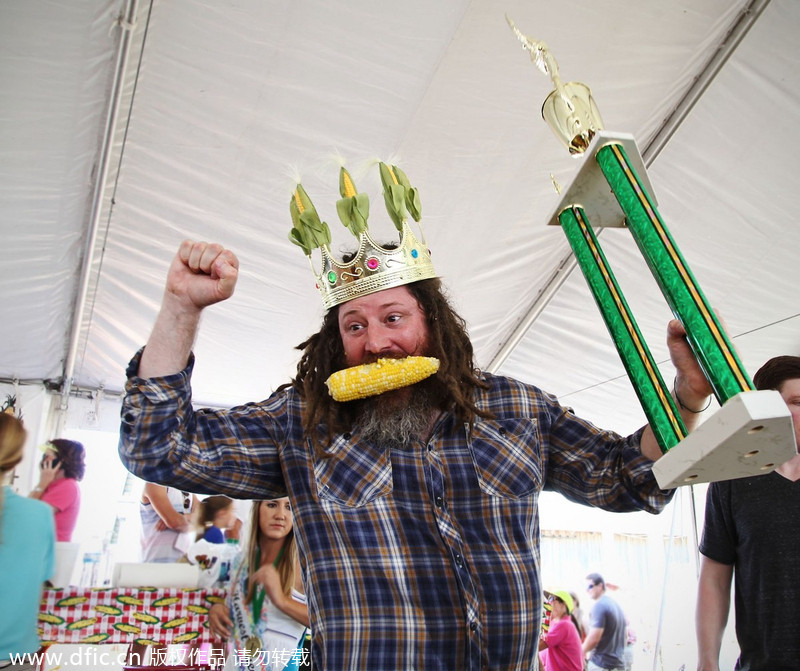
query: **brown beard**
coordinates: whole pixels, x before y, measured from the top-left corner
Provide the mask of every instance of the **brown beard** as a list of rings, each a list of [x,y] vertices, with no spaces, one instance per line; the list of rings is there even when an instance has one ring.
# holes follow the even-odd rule
[[[375,397],[359,401],[355,414],[355,423],[363,439],[376,445],[389,448],[408,448],[415,440],[425,440],[434,412],[437,408],[435,388],[427,379],[412,386],[387,392]]]

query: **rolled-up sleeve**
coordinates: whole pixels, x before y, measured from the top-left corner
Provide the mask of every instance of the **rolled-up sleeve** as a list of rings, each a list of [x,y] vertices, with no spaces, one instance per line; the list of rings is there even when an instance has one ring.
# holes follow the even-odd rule
[[[280,426],[275,420],[275,413],[287,415],[286,406],[278,401],[249,404],[225,410],[193,409],[191,402],[191,376],[194,360],[193,355],[184,370],[171,375],[146,379],[137,376],[142,349],[131,360],[127,370],[126,393],[122,403],[119,451],[121,460],[130,471],[146,481],[172,486],[199,493],[221,493],[237,498],[272,498],[286,495],[279,462]]]
[[[640,445],[643,428],[626,437],[594,426],[561,406],[551,396],[549,411],[545,416],[550,423],[546,488],[558,491],[573,501],[617,512],[643,510],[653,513],[661,512],[672,497],[675,490],[661,490],[652,472],[652,460],[641,454]]]

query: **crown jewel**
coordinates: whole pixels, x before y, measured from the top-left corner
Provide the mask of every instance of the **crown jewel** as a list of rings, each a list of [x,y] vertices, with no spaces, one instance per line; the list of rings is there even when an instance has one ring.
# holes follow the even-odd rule
[[[421,216],[421,206],[417,189],[411,186],[405,174],[398,167],[379,163],[386,209],[400,234],[399,244],[387,247],[376,243],[368,231],[369,199],[366,194],[357,192],[351,177],[345,168],[341,167],[339,181],[341,199],[336,202],[337,212],[343,224],[358,239],[358,247],[353,257],[347,261],[335,259],[330,249],[331,235],[327,224],[320,219],[310,199],[301,184],[297,185],[290,203],[290,212],[294,226],[288,238],[302,248],[307,255],[326,309],[368,294],[436,276],[424,238],[417,238],[407,223],[407,214],[419,223]],[[318,247],[321,253],[321,268],[316,269],[310,255]]]

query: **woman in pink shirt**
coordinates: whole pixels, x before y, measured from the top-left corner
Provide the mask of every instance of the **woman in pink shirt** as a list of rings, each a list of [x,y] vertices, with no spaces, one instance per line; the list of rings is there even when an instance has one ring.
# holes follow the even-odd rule
[[[572,598],[567,591],[556,591],[551,594],[549,600],[552,609],[549,629],[546,635],[541,638],[539,646],[540,654],[540,660],[545,671],[583,671],[583,654],[578,630],[571,616],[574,605]]]
[[[70,542],[75,527],[80,506],[80,492],[77,482],[83,479],[85,471],[85,450],[80,442],[64,439],[53,439],[41,447],[45,453],[40,464],[40,476],[39,483],[31,492],[29,496],[46,502],[54,509],[55,515],[56,541],[61,542]]]

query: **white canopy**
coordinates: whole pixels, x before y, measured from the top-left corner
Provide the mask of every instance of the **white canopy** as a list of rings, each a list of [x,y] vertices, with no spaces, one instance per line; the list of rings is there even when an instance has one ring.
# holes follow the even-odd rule
[[[468,324],[480,365],[539,384],[599,423],[627,431],[644,419],[581,273],[573,271],[565,235],[545,224],[558,199],[552,181],[565,185],[579,168],[543,123],[538,110],[552,83],[536,69],[506,24],[505,11],[525,33],[550,45],[565,80],[581,80],[591,87],[608,129],[634,134],[646,161],[662,215],[711,303],[722,314],[750,374],[770,355],[800,352],[795,252],[800,236],[792,215],[798,118],[800,5],[792,1],[546,2],[514,0],[502,8],[490,0],[399,3],[237,0],[233,3],[88,1],[53,3],[7,0],[1,6],[0,74],[3,117],[0,198],[5,314],[0,333],[0,377],[54,389],[121,391],[126,361],[145,341],[159,304],[166,268],[183,237],[219,241],[240,255],[242,274],[234,299],[207,312],[198,341],[194,391],[197,402],[224,406],[264,397],[293,373],[299,342],[316,330],[322,309],[302,252],[288,241],[290,196],[297,173],[334,234],[335,248],[348,242],[336,215],[338,157],[343,158],[360,187],[372,195],[372,231],[390,238],[393,230],[384,212],[374,160],[395,160],[421,190],[425,233],[437,267]],[[606,230],[601,241],[657,361],[665,361],[664,332],[670,314],[627,231]]]

